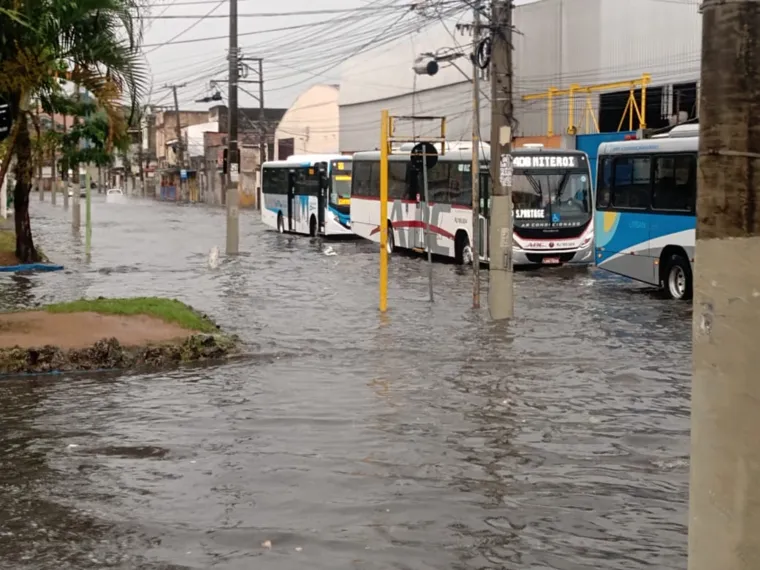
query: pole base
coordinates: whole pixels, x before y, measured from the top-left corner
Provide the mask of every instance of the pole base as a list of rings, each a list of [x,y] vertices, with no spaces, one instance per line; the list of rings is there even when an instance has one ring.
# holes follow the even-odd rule
[[[226,255],[235,255],[239,253],[239,190],[235,187],[226,190],[226,211],[227,215],[226,224]]]

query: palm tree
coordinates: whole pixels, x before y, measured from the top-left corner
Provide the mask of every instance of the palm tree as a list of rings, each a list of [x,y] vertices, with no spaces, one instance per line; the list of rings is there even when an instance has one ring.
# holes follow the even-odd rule
[[[30,109],[33,100],[40,99],[44,108],[54,111],[63,91],[59,78],[64,72],[67,79],[90,92],[97,100],[100,108],[104,110],[111,124],[110,133],[120,132],[124,119],[119,100],[126,96],[131,100],[131,109],[135,109],[146,82],[139,52],[141,37],[138,0],[14,0],[13,9],[0,9],[0,91],[10,106],[13,125],[7,145],[9,149],[0,166],[0,182],[6,176],[12,155],[16,156],[16,184],[14,192],[16,239],[16,255],[22,263],[40,260],[33,242],[28,210],[32,176],[32,140],[30,134],[30,123],[33,119]]]

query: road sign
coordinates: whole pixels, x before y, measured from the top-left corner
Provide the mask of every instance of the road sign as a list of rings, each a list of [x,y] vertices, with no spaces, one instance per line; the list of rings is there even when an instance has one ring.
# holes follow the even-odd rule
[[[502,187],[508,187],[512,185],[513,167],[513,160],[511,154],[503,154],[500,158],[500,164],[499,175],[500,183]]]
[[[180,176],[182,180],[186,180],[187,178],[187,170],[183,169],[181,169],[180,172]]]
[[[425,165],[428,170],[433,168],[438,163],[438,154],[434,145],[428,142],[423,142],[415,145],[410,154],[410,160],[413,166],[418,170],[422,170],[423,166],[423,150],[424,152],[426,165]]]

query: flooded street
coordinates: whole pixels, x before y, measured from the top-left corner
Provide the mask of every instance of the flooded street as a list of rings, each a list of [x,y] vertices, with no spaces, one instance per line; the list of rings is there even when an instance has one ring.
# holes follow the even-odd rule
[[[428,304],[425,259],[395,256],[390,264],[389,317],[378,317],[378,246],[356,241],[330,243],[337,255],[324,255],[321,241],[266,231],[254,212],[241,215],[241,256],[209,269],[208,252],[214,245],[225,251],[224,211],[130,199],[127,204],[106,204],[102,196],[93,200],[93,255],[86,261],[83,238],[72,236],[68,211],[32,196],[33,227],[46,255],[67,268],[60,273],[0,277],[0,307],[5,310],[88,296],[172,296],[200,309],[249,343],[252,358],[218,367],[194,367],[158,374],[29,378],[0,380],[0,569],[48,569],[399,570],[446,569],[685,569],[692,311],[688,305],[665,301],[633,284],[585,270],[529,271],[516,274],[516,318],[510,326],[489,324],[486,312],[471,311],[471,274],[452,265],[435,264],[436,304]]]

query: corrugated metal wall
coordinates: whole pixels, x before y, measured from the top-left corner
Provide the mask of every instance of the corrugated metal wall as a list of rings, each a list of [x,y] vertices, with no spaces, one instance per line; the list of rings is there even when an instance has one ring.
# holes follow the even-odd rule
[[[469,82],[460,83],[435,89],[383,100],[344,106],[340,106],[340,148],[342,152],[353,152],[379,148],[380,126],[380,114],[383,109],[388,109],[391,115],[411,115],[446,116],[447,139],[452,140],[470,140],[472,132],[472,88]],[[425,123],[419,122],[414,125],[414,132],[411,124],[397,124],[399,136],[412,134],[429,135],[440,128],[440,124],[436,122]],[[490,106],[481,111],[481,135],[487,140],[490,135]]]
[[[550,86],[565,90],[573,83],[584,85],[633,79],[650,72],[655,85],[698,79],[701,21],[697,4],[684,1],[663,2],[659,0],[543,0],[519,6],[515,9],[515,111],[518,122],[515,134],[519,136],[547,135],[548,105],[546,98],[523,102],[523,95],[547,91]],[[450,138],[469,138],[471,89],[469,83],[460,83],[463,75],[453,67],[444,68],[436,77],[418,76],[415,82],[410,72],[414,54],[457,45],[466,52],[467,37],[452,37],[442,26],[434,26],[409,39],[401,40],[395,48],[385,46],[377,52],[350,59],[341,84],[340,131],[340,149],[348,152],[378,146],[380,110],[387,108],[394,114],[442,114],[448,116]],[[554,99],[553,134],[565,134],[568,126],[568,96]],[[483,97],[481,134],[487,140],[490,129],[490,104]],[[578,94],[575,103],[576,126],[583,132],[582,110],[586,99]],[[590,96],[593,112],[598,115],[598,92]],[[468,75],[471,71],[464,59],[458,66]],[[490,94],[490,85],[483,81],[483,91]],[[416,84],[417,96],[410,95]]]

